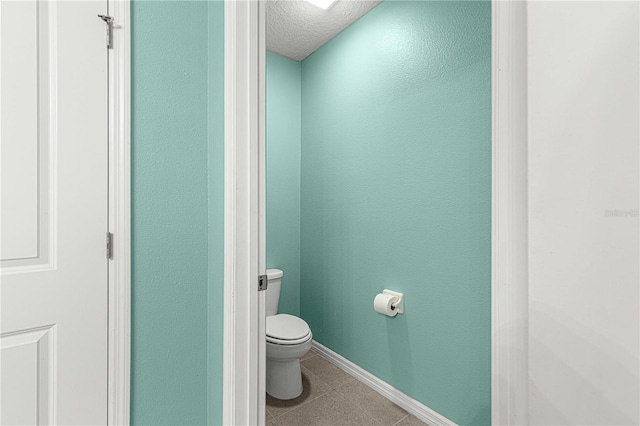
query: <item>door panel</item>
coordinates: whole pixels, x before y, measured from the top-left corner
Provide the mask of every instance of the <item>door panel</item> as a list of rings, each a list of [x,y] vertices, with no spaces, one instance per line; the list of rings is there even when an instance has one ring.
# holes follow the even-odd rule
[[[47,171],[50,160],[49,143],[55,141],[49,123],[55,123],[51,116],[55,111],[55,93],[49,79],[55,66],[55,57],[51,58],[49,52],[55,52],[55,38],[52,33],[55,27],[50,25],[49,18],[53,5],[46,2],[4,2],[1,7],[2,73],[2,130],[1,190],[2,194],[1,221],[2,243],[0,256],[3,267],[47,263],[49,253],[47,245],[50,229],[48,225],[48,202],[51,188]],[[51,39],[51,46],[46,42]]]
[[[54,360],[53,355],[55,351],[54,342],[55,326],[51,326],[11,333],[3,334],[1,343],[2,357],[2,379],[0,403],[2,407],[3,424],[53,424],[53,398],[54,394],[53,385]]]
[[[107,54],[105,44],[105,24],[96,16],[107,12],[107,2],[2,1],[0,5],[1,101],[0,125],[1,131],[1,225],[0,252],[2,272],[0,329],[2,404],[0,421],[4,424],[104,424],[107,420],[107,262],[105,252],[105,234],[107,230],[108,159],[107,142]]]

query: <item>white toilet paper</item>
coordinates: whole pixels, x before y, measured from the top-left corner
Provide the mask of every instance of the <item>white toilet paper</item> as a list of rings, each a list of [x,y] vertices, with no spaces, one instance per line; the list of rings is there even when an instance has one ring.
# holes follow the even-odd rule
[[[374,310],[379,313],[392,317],[398,314],[398,310],[392,307],[392,304],[396,302],[397,298],[396,296],[385,294],[377,294],[374,300]]]

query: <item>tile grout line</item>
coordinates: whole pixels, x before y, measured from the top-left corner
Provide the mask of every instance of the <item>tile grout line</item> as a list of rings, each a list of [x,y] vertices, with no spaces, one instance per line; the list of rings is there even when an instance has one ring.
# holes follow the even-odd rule
[[[378,419],[370,415],[368,411],[363,407],[350,400],[345,396],[336,390],[334,390],[338,396],[341,396],[347,404],[349,404],[356,409],[361,413],[365,415],[363,417],[371,419],[373,422],[379,426],[384,426],[380,421],[379,423]]]
[[[385,426],[384,424],[379,421],[378,420],[378,419],[369,414],[369,412],[365,409],[364,408],[359,406],[353,402],[351,402],[352,404],[353,405],[357,407],[365,416],[370,418],[371,419],[380,426]]]
[[[409,417],[410,414],[406,414],[406,415],[397,421],[393,426],[396,426],[405,419]]]
[[[300,361],[301,361],[320,355],[317,352],[312,349],[307,353],[312,353],[311,355],[301,358]]]
[[[333,389],[331,389],[319,395],[318,395],[312,399],[304,401],[304,402],[278,415],[277,416],[272,413],[271,413],[275,420],[294,411],[299,409],[299,408],[303,407],[309,403],[318,399],[326,395],[332,391],[336,391]]]
[[[304,367],[317,377],[321,381],[331,389],[337,391],[338,387],[340,387],[357,379],[352,376],[345,372],[344,372],[348,379],[346,382],[342,383],[338,386],[335,386],[329,383],[323,378],[321,374],[315,372],[302,364],[302,362],[312,358],[320,355],[317,353],[313,356],[305,359],[300,362],[301,367]],[[321,358],[328,362],[330,362],[325,358],[321,356]],[[341,371],[338,367],[335,367],[332,363],[331,365]]]

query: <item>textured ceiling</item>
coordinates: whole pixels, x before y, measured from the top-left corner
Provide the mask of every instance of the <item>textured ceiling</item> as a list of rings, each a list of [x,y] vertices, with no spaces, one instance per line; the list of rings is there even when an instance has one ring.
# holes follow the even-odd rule
[[[268,0],[266,13],[267,25],[267,46],[268,50],[297,61],[301,61],[381,2],[382,0],[359,1],[355,0],[340,0],[326,11],[302,0]]]

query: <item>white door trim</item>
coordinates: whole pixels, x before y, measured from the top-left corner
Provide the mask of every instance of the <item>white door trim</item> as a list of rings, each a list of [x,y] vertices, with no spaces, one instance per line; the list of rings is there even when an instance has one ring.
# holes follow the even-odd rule
[[[526,0],[493,0],[492,5],[492,101],[493,121],[492,154],[493,158],[492,217],[492,421],[493,425],[528,424],[528,234],[527,209],[528,205],[527,176],[527,25]]]
[[[109,261],[108,364],[108,424],[113,425],[128,425],[130,421],[130,344],[131,334],[130,325],[131,287],[130,210],[130,33],[130,0],[108,0],[109,14],[114,20],[113,49],[108,51],[109,57],[109,230],[114,234],[113,247],[113,259]]]
[[[264,424],[264,414],[259,407],[264,405],[264,395],[260,394],[264,372],[264,341],[260,341],[260,307],[264,302],[264,296],[258,293],[258,275],[264,268],[260,251],[261,207],[261,175],[264,171],[261,163],[264,159],[260,148],[263,124],[261,101],[264,77],[263,55],[260,51],[264,38],[264,17],[263,4],[257,0],[226,0],[224,6],[225,24],[225,71],[224,75],[225,99],[224,268],[223,424],[228,425]]]

